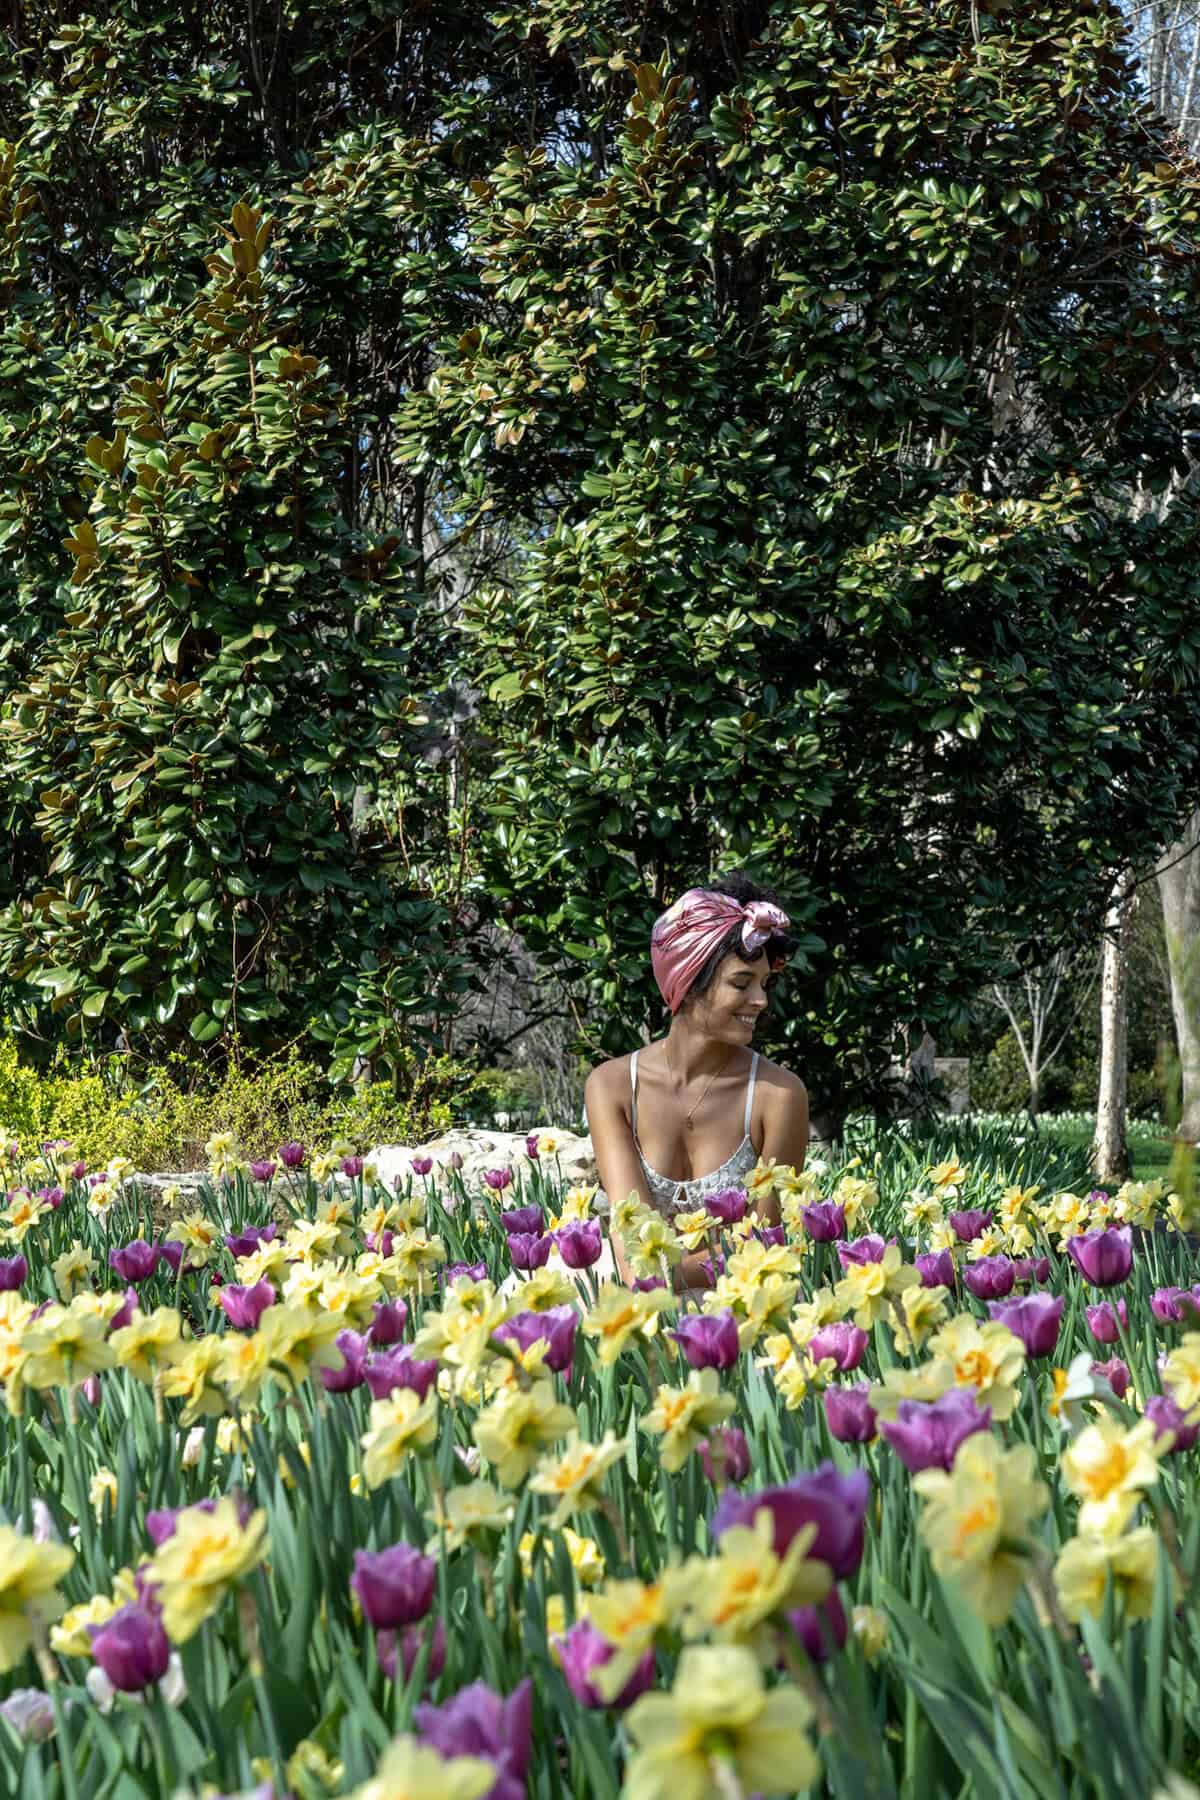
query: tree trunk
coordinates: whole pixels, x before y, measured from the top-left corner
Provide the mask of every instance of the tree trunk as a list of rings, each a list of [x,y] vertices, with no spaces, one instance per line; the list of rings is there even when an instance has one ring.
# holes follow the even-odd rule
[[[1119,1186],[1130,1174],[1126,1127],[1127,1095],[1127,1058],[1128,948],[1138,893],[1131,876],[1124,876],[1115,888],[1106,917],[1102,956],[1100,1069],[1095,1139],[1092,1148],[1093,1173],[1101,1186]]]
[[[1157,882],[1162,905],[1171,999],[1181,1080],[1181,1113],[1177,1129],[1178,1136],[1193,1143],[1200,1142],[1200,852],[1200,811],[1191,818],[1180,840],[1166,851],[1158,864]]]

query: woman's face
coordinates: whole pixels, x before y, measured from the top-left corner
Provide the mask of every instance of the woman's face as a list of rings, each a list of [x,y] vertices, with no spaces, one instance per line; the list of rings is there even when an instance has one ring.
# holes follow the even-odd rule
[[[727,955],[722,961],[710,986],[696,1001],[695,1022],[706,1034],[732,1044],[751,1044],[756,1024],[768,1007],[770,995],[769,985],[774,979],[765,951],[752,962],[746,962],[734,954]]]

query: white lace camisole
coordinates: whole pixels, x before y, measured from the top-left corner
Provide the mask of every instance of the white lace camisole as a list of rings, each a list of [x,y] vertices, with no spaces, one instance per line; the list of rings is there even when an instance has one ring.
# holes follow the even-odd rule
[[[631,1122],[635,1143],[655,1208],[668,1216],[678,1211],[692,1210],[702,1205],[706,1196],[730,1187],[743,1186],[745,1178],[758,1162],[758,1155],[749,1136],[759,1052],[753,1051],[745,1104],[743,1140],[732,1155],[716,1169],[703,1176],[681,1181],[665,1176],[647,1164],[637,1133],[637,1060],[639,1051],[631,1055]]]

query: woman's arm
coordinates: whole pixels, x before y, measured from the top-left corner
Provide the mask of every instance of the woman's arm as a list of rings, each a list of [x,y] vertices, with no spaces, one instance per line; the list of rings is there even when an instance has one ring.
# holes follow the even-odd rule
[[[764,1162],[774,1158],[778,1164],[791,1166],[798,1172],[802,1169],[809,1141],[809,1108],[807,1090],[799,1079],[786,1070],[775,1068],[763,1084],[763,1137],[760,1158]],[[772,1194],[755,1203],[755,1215],[765,1225],[777,1225],[781,1219],[778,1198]]]
[[[585,1086],[585,1107],[600,1180],[612,1208],[634,1191],[653,1210],[653,1203],[630,1124],[624,1112],[620,1089],[613,1076],[620,1070],[615,1062],[592,1071]],[[698,1288],[711,1285],[707,1272],[701,1266],[705,1259],[703,1254],[687,1254],[675,1270],[675,1287]],[[610,1238],[616,1267],[621,1279],[628,1285],[635,1279],[618,1236],[610,1229]]]

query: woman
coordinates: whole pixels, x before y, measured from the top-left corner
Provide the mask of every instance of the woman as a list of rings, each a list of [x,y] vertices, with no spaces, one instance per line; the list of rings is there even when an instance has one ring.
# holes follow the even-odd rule
[[[667,1217],[703,1206],[706,1195],[743,1184],[760,1157],[801,1168],[808,1143],[808,1101],[803,1082],[751,1048],[755,1028],[768,1007],[771,987],[788,949],[788,917],[758,885],[736,874],[703,889],[691,889],[657,920],[651,935],[651,966],[672,1018],[666,1035],[632,1054],[599,1065],[587,1079],[585,1105],[602,1186],[612,1201],[633,1193]],[[704,1253],[684,1257],[675,1276],[680,1287],[709,1286]],[[756,1208],[763,1223],[777,1223],[778,1205],[771,1197]],[[623,1279],[631,1279],[622,1248],[614,1236],[614,1256]]]

